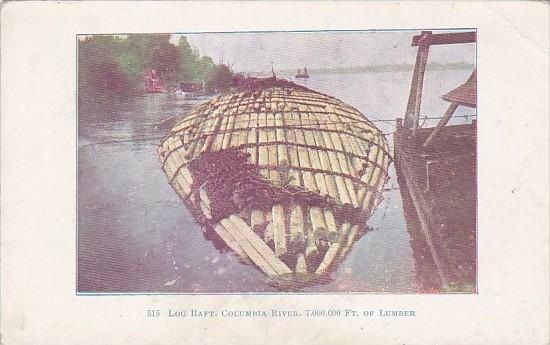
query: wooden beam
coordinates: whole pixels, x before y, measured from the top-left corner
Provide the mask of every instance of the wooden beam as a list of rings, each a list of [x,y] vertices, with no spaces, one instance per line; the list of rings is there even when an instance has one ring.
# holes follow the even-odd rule
[[[441,130],[447,123],[450,119],[456,110],[458,106],[458,103],[451,103],[448,108],[446,112],[432,132],[423,145],[424,148],[427,148],[432,143],[434,139]]]
[[[272,206],[272,224],[274,237],[275,251],[276,256],[279,257],[287,253],[286,237],[285,211],[282,204],[277,204]]]
[[[248,242],[261,256],[275,271],[278,275],[283,274],[292,273],[292,272],[285,263],[280,260],[264,241],[254,233],[252,229],[239,217],[235,215],[231,215],[228,219],[239,231],[242,235]],[[247,249],[244,246],[243,249]]]
[[[238,256],[247,260],[250,260],[248,256],[242,248],[236,239],[232,236],[231,235],[223,225],[219,223],[214,226],[214,230],[227,245],[227,246],[235,252]]]
[[[414,133],[418,129],[423,85],[425,71],[429,50],[429,45],[421,45],[418,50],[413,75],[404,122],[404,127],[408,129],[412,129]]]
[[[470,43],[476,42],[476,32],[446,33],[438,34],[434,34],[430,31],[422,31],[420,35],[413,36],[412,46],[418,46],[418,50],[415,65],[404,122],[404,128],[412,129],[413,134],[418,130],[422,95],[424,77],[429,50],[430,45]]]
[[[251,244],[246,235],[243,235],[240,231],[239,227],[234,224],[227,218],[222,220],[218,223],[223,226],[227,231],[227,232],[235,241],[242,250],[253,263],[259,268],[268,276],[274,276],[279,274],[270,264],[259,251],[263,250],[257,248]],[[237,247],[235,243],[232,243],[233,247]],[[218,234],[221,234],[219,230],[220,228],[217,229]]]
[[[469,32],[449,33],[433,34],[428,31],[426,35],[424,31],[421,35],[414,36],[412,40],[412,46],[427,45],[433,45],[456,44],[472,43],[476,42],[476,31]]]

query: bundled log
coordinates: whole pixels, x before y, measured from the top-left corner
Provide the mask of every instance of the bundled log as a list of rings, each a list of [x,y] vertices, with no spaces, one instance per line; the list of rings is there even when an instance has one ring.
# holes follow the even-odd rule
[[[267,141],[271,144],[267,146],[268,154],[268,164],[273,167],[278,165],[277,150],[277,145],[275,144],[276,140],[276,132],[273,128],[275,125],[275,115],[272,113],[267,113],[267,127],[270,127],[267,131],[268,135]],[[274,182],[275,184],[280,185],[281,179],[280,181],[280,176],[279,171],[274,169],[270,169],[269,173],[270,177],[270,180]]]
[[[259,133],[258,142],[258,166],[263,167],[269,165],[269,161],[268,146],[266,145],[268,142],[268,131],[264,128],[267,127],[267,115],[264,110],[259,114],[258,121],[258,129]],[[261,169],[260,172],[264,178],[269,179],[270,177],[269,170],[265,169]]]
[[[378,129],[353,108],[331,97],[282,80],[270,79],[256,81],[238,92],[221,95],[198,107],[177,123],[162,141],[158,150],[163,169],[169,181],[196,219],[206,230],[217,234],[217,238],[242,259],[254,265],[267,276],[275,278],[279,285],[294,287],[312,283],[330,274],[352,249],[353,245],[367,230],[364,221],[372,212],[381,197],[390,161],[387,142]]]
[[[252,228],[255,232],[259,232],[263,227],[265,227],[266,222],[264,214],[261,210],[255,209],[251,212],[251,221],[250,223]]]
[[[326,273],[330,267],[334,264],[341,247],[344,242],[347,238],[348,233],[350,229],[350,224],[345,222],[342,226],[338,240],[331,244],[325,255],[323,259],[319,265],[315,273],[319,275]]]
[[[324,176],[326,184],[326,188],[329,196],[336,200],[340,200],[339,195],[338,188],[335,181],[335,177],[332,175],[324,173]],[[331,165],[330,160],[328,154],[325,150],[319,150],[318,152],[320,164],[323,171],[331,171]],[[314,141],[315,139],[315,145],[319,147],[324,147],[325,145],[323,137],[320,131],[313,131]],[[311,125],[314,127],[320,127],[318,119],[315,118],[311,120]]]
[[[326,150],[329,160],[329,168],[339,175],[334,175],[334,179],[337,187],[339,200],[343,205],[352,204],[352,200],[350,196],[350,192],[343,178],[340,174],[343,174],[338,157],[336,153],[336,147],[333,142],[332,133],[328,131],[321,131],[323,139],[323,146],[327,148]],[[326,120],[318,121],[320,129],[327,129]]]
[[[285,220],[284,209],[281,204],[277,204],[272,207],[272,220],[273,233],[275,245],[275,254],[279,257],[287,253],[286,238],[286,225]]]
[[[290,206],[290,218],[289,222],[290,224],[289,228],[290,236],[290,244],[291,248],[295,251],[302,251],[305,244],[304,225],[304,216],[302,206],[296,203],[292,203]]]

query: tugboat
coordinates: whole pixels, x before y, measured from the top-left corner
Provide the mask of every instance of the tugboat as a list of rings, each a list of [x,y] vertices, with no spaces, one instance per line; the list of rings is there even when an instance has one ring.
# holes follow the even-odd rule
[[[221,250],[231,250],[245,262],[253,265],[267,276],[266,283],[284,291],[292,291],[329,280],[331,272],[344,260],[356,241],[369,231],[366,222],[382,199],[382,191],[388,177],[388,169],[391,159],[388,144],[382,132],[359,111],[337,99],[285,80],[273,78],[259,79],[232,92],[219,95],[194,109],[173,127],[161,141],[158,151],[162,168],[172,186],[203,230],[206,238],[210,239]]]
[[[309,73],[308,75],[307,67],[304,67],[303,72],[302,71],[299,67],[295,76],[295,78],[309,78]]]
[[[145,74],[144,79],[144,91],[147,93],[162,93],[166,92],[166,91],[162,85],[159,77],[155,69],[151,69],[148,73]]]

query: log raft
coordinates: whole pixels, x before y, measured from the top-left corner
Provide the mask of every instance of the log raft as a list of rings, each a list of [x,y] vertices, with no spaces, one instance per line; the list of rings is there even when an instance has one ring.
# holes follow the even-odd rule
[[[385,137],[369,120],[354,108],[332,97],[280,79],[270,78],[246,86],[235,92],[220,95],[194,109],[172,128],[161,141],[158,151],[162,167],[171,185],[203,229],[215,235],[209,237],[223,244],[246,262],[252,264],[267,276],[267,282],[283,290],[295,290],[329,279],[331,273],[346,257],[354,243],[367,232],[366,222],[381,196],[391,158]]]

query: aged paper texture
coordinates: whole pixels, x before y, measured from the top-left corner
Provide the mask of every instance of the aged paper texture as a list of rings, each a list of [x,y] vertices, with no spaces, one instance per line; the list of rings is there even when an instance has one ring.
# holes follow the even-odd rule
[[[543,2],[20,2],[3,2],[1,32],[1,344],[367,344],[549,344],[549,243],[548,222],[549,6]]]

